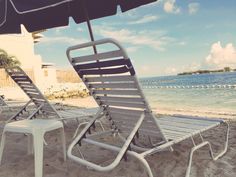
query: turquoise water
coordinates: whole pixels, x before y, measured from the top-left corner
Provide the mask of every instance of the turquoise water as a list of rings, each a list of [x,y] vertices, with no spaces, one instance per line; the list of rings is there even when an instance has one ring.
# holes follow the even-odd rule
[[[144,91],[146,96],[149,101],[151,106],[155,111],[159,113],[170,114],[183,114],[204,116],[213,117],[236,118],[236,72],[230,73],[207,74],[197,75],[173,76],[154,77],[150,78],[144,78],[140,80]]]

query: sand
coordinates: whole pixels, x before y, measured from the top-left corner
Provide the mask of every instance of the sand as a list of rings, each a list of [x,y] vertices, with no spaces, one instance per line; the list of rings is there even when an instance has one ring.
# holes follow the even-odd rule
[[[62,151],[60,141],[59,131],[52,131],[54,132],[47,133],[45,139],[47,141],[48,145],[44,147],[44,177],[147,177],[147,175],[143,168],[138,161],[130,157],[129,156],[127,161],[122,160],[120,164],[113,170],[109,172],[98,172],[77,164],[71,160],[63,161]],[[230,128],[229,147],[227,153],[221,158],[216,161],[211,159],[207,148],[203,148],[195,154],[192,167],[191,177],[236,177],[236,121],[230,121]],[[19,134],[8,134],[5,149],[4,151],[2,164],[0,167],[0,177],[34,177],[34,159],[33,155],[27,155],[27,139],[25,135]],[[155,177],[184,177],[189,153],[192,146],[191,140],[187,140],[174,146],[174,152],[167,151],[155,154],[147,158]],[[83,152],[86,157],[95,162],[102,164],[106,164],[113,161],[115,153],[92,146],[85,145],[82,149]],[[222,147],[223,143],[223,138],[224,128],[217,128],[213,130],[207,131],[204,137],[212,143],[215,152],[219,151]],[[75,121],[71,121],[65,129],[67,144],[67,148],[72,139],[73,134],[77,126]],[[82,107],[95,107],[96,103],[91,101],[89,97],[84,99],[79,99],[78,104]],[[1,120],[5,120],[12,115],[15,111],[4,111],[1,115]],[[62,102],[68,104],[72,102],[72,100],[67,100]],[[114,141],[114,139],[110,137],[109,141]],[[1,121],[1,125],[3,125],[5,121]],[[199,137],[195,139],[199,142]]]

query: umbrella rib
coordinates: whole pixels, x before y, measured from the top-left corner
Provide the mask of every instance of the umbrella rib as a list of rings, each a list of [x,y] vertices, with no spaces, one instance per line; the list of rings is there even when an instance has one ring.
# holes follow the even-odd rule
[[[12,1],[13,0],[9,0],[11,3],[15,11],[19,14],[26,14],[27,13],[34,12],[42,10],[49,8],[50,8],[61,5],[62,4],[67,3],[72,1],[74,0],[66,0],[56,3],[46,6],[42,7],[29,10],[23,11],[22,12],[18,10]]]
[[[0,27],[6,22],[7,10],[7,0],[5,0],[5,7],[6,11],[5,9],[4,19],[2,23],[1,22]]]

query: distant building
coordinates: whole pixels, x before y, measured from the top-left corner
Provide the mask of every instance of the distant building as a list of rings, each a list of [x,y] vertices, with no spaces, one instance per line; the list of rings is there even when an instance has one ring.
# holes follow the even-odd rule
[[[20,61],[22,69],[23,69],[28,72],[26,73],[31,73],[30,75],[38,87],[43,88],[47,85],[49,87],[57,82],[56,75],[56,70],[53,63],[43,63],[40,55],[36,55],[34,51],[34,43],[37,43],[42,36],[39,32],[32,33],[28,33],[26,29],[22,26],[22,33],[18,34],[0,35],[0,48],[6,51],[9,55],[13,55],[14,56]],[[0,87],[4,87],[1,84]]]
[[[44,78],[43,86],[46,87],[47,87],[47,86],[49,82],[51,86],[52,85],[56,83],[57,83],[57,76],[55,66],[53,63],[42,63],[43,78]]]
[[[230,67],[224,67],[223,71],[224,69],[224,72],[231,72],[232,71]]]

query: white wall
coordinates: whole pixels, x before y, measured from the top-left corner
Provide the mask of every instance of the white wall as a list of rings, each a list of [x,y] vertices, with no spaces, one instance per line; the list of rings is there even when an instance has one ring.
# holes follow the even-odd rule
[[[43,77],[43,73],[41,68],[42,64],[42,59],[40,55],[35,55],[34,52],[34,43],[33,39],[32,34],[27,32],[23,26],[22,27],[22,34],[20,34],[0,35],[0,48],[4,50],[10,55],[16,56],[16,57],[21,63],[21,67],[24,69],[31,69],[34,71],[34,75],[35,81],[38,86],[42,86]]]
[[[56,69],[54,65],[46,67],[45,67],[41,70],[43,70],[43,73],[44,77],[43,75],[44,81],[43,79],[42,87],[45,88],[50,87],[56,84],[57,82]]]

